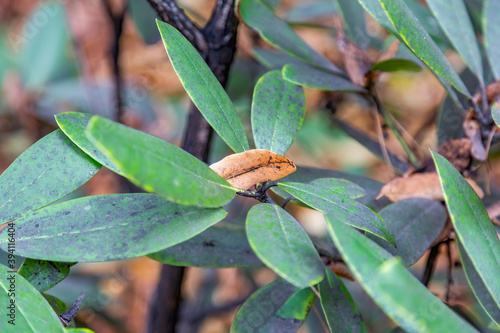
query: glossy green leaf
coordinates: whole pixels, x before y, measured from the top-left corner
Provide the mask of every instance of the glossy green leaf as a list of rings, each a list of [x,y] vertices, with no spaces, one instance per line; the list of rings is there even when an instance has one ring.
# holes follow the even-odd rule
[[[367,34],[364,14],[365,14],[363,9],[357,1],[349,0],[335,0],[336,6],[345,24],[346,33],[348,38],[363,49],[369,46],[370,40],[369,36]]]
[[[324,267],[316,251],[312,242],[304,230],[293,217],[280,207],[275,205],[267,204],[259,204],[251,208],[247,216],[246,227],[247,237],[252,248],[258,257],[269,267],[284,279],[298,287],[305,287],[313,285],[321,281],[324,275]]]
[[[233,321],[231,329],[231,333],[248,332],[296,332],[303,322],[303,313],[307,313],[310,307],[309,303],[303,302],[297,304],[300,308],[300,305],[304,306],[297,317],[289,316],[290,310],[285,313],[286,317],[281,317],[282,313],[280,311],[291,297],[295,295],[300,289],[282,279],[278,279],[262,287],[250,296],[240,308],[237,313]],[[288,303],[286,308],[290,309],[292,304]]]
[[[484,42],[491,69],[496,80],[500,80],[500,45],[498,41],[500,40],[500,26],[498,23],[498,14],[500,11],[500,2],[497,0],[484,0],[483,7],[483,26]]]
[[[93,115],[79,112],[67,112],[55,115],[56,122],[60,128],[69,139],[88,155],[105,167],[123,176],[126,176],[120,169],[116,167],[110,159],[95,147],[95,145],[83,134],[90,120]]]
[[[166,264],[180,266],[189,266],[209,268],[218,268],[239,267],[262,264],[251,248],[244,230],[240,230],[230,226],[221,227],[214,226],[209,228],[200,234],[184,242],[157,252],[147,255],[152,259]]]
[[[42,292],[51,288],[63,280],[70,273],[70,267],[76,263],[44,261],[27,258],[24,261],[18,272],[18,274],[22,276],[35,287],[38,291]]]
[[[244,22],[259,33],[262,38],[272,45],[296,57],[309,63],[329,69],[335,72],[342,72],[322,55],[318,53],[310,47],[292,30],[288,24],[275,15],[271,8],[260,0],[239,0],[239,13]]]
[[[62,301],[56,297],[49,294],[43,293],[42,294],[42,295],[52,308],[57,315],[61,314],[68,309],[68,306]]]
[[[432,39],[428,33],[420,24],[403,0],[379,0],[389,18],[396,28],[399,35],[408,47],[414,52],[416,56],[429,66],[429,68],[448,82],[465,95],[470,96],[469,92],[460,78],[439,48]]]
[[[294,63],[305,63],[299,59],[281,51],[272,49],[258,48],[253,48],[252,53],[255,59],[262,65],[268,69],[280,69],[287,64]]]
[[[182,34],[173,27],[161,21],[157,20],[157,24],[166,50],[170,59],[171,63],[179,78],[184,88],[194,103],[208,122],[225,142],[237,153],[239,153],[250,149],[246,135],[242,124],[230,99],[224,89],[198,52]]]
[[[283,75],[284,79],[295,84],[306,87],[329,91],[367,92],[364,88],[353,83],[348,79],[333,73],[329,71],[320,69],[304,63],[305,64],[288,64],[283,67]]]
[[[413,332],[476,332],[473,328],[444,304],[414,277],[401,263],[398,258],[391,258],[390,254],[360,233],[342,223],[333,214],[326,215],[328,230],[334,242],[352,273],[361,286],[380,307],[383,311],[406,331]]]
[[[155,192],[171,201],[187,205],[193,205],[201,207],[219,207],[225,205],[234,197],[237,190],[232,187],[221,177],[202,162],[178,147],[156,137],[95,115],[91,119],[84,135],[127,176],[132,182],[150,192]]]
[[[77,189],[90,179],[98,171],[100,166],[77,147],[60,130],[56,130],[39,140],[18,157],[0,176],[0,223],[6,223],[23,215],[47,205],[63,197]]]
[[[50,206],[27,215],[15,222],[16,255],[43,260],[73,262],[93,262],[117,260],[142,256],[180,243],[195,236],[225,217],[226,213],[222,208],[214,209],[203,209],[171,203],[158,196],[150,194],[117,194],[109,195],[85,197]],[[0,248],[6,250],[8,246],[8,233],[4,230],[0,235]]]
[[[500,259],[500,241],[486,210],[483,204],[475,192],[455,168],[455,167],[439,154],[431,151],[440,179],[448,211],[456,233],[464,251],[467,255],[474,266],[484,285],[491,295],[498,308],[500,308]]]
[[[299,130],[305,115],[305,97],[302,87],[290,83],[284,80],[280,70],[275,70],[267,73],[259,79],[255,87],[253,96],[252,105],[251,118],[254,141],[257,149],[266,149],[281,155],[285,155],[292,143],[298,130]]]
[[[298,289],[293,295],[289,297],[289,298],[277,312],[277,315],[282,318],[291,319],[305,320],[311,308],[316,297],[316,295],[311,288]]]
[[[427,3],[444,31],[453,45],[455,49],[462,57],[466,64],[476,75],[483,82],[483,67],[481,59],[481,55],[472,23],[463,0],[448,1],[444,0],[428,0]]]
[[[404,71],[409,71],[416,72],[421,70],[421,67],[416,63],[410,60],[406,59],[394,58],[378,62],[372,65],[372,70],[377,70],[385,72]]]
[[[474,294],[479,302],[492,319],[498,324],[500,324],[500,308],[485,285],[470,258],[467,253],[462,246],[460,241],[457,241],[457,245],[459,250],[462,266],[465,273],[470,286]]]
[[[2,304],[0,312],[0,332],[7,333],[11,332],[16,333],[22,332],[27,333],[35,332],[39,333],[48,332],[64,332],[63,325],[49,304],[39,292],[27,281],[21,276],[11,271],[4,265],[0,265],[0,304]]]
[[[312,181],[308,184],[321,191],[331,191],[339,193],[351,199],[357,199],[366,195],[366,191],[358,185],[350,181],[344,179],[338,178],[320,178]]]
[[[366,326],[363,322],[360,314],[351,296],[339,277],[331,272],[329,269],[326,269],[326,277],[318,286],[318,290],[320,294],[321,302],[325,317],[331,332],[367,332]]]
[[[379,212],[380,217],[385,221],[395,238],[396,243],[396,247],[392,246],[381,240],[375,237],[368,236],[374,241],[390,253],[401,257],[406,266],[410,266],[423,256],[430,246],[439,235],[445,226],[447,218],[446,210],[442,204],[434,200],[419,198],[412,198],[396,202],[386,207]]]
[[[382,6],[378,0],[357,0],[364,9],[383,27],[388,31],[394,35],[398,35],[397,34],[396,30],[390,19],[389,19]]]
[[[307,205],[321,212],[325,213],[334,214],[345,223],[373,234],[393,244],[395,241],[394,237],[383,220],[374,212],[364,205],[338,192],[313,184],[291,183],[279,182],[278,185],[286,191]]]

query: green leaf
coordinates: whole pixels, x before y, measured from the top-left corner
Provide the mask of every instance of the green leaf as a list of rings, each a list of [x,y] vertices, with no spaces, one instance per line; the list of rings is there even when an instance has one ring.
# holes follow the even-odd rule
[[[500,307],[500,281],[498,278],[500,275],[500,241],[486,210],[483,204],[475,192],[455,168],[455,167],[439,154],[431,151],[440,179],[443,190],[447,208],[453,224],[456,233],[464,251],[474,266],[486,289],[491,295],[498,309]]]
[[[302,87],[297,86],[284,80],[279,70],[275,70],[267,73],[258,80],[253,94],[251,120],[255,144],[257,149],[266,149],[281,155],[285,155],[301,125],[305,114],[305,97]]]
[[[34,332],[64,332],[63,325],[49,304],[37,290],[27,281],[21,276],[11,271],[4,265],[0,265],[0,304],[2,304],[0,312],[1,317],[0,324],[0,331],[6,333],[17,333],[21,332],[25,333]]]
[[[491,106],[491,113],[494,121],[499,127],[500,121],[500,104],[496,103]]]
[[[66,328],[66,332],[75,333],[93,333],[95,332],[91,330],[86,328]]]
[[[321,302],[325,317],[331,332],[367,332],[366,327],[362,320],[361,316],[348,291],[338,276],[334,274],[328,269],[326,269],[326,278],[319,284],[318,289],[320,294]]]
[[[492,319],[498,324],[500,324],[500,309],[494,298],[486,287],[470,258],[459,241],[457,241],[457,244],[463,268],[470,286],[474,294],[479,302]]]
[[[330,91],[367,92],[364,88],[353,83],[349,80],[345,78],[326,70],[323,70],[307,64],[286,64],[283,69],[283,78],[288,81],[301,86],[323,90]]]
[[[389,18],[396,28],[398,34],[409,48],[414,52],[416,56],[429,66],[431,70],[443,78],[466,96],[470,96],[469,92],[460,78],[439,48],[435,43],[427,32],[420,24],[403,0],[379,0]]]
[[[184,242],[157,252],[147,255],[152,259],[169,265],[211,268],[241,267],[261,264],[261,262],[255,254],[249,244],[245,231],[236,229],[229,226],[224,227],[214,226],[209,228],[200,234]]]
[[[496,80],[500,80],[500,45],[498,41],[500,40],[500,26],[498,23],[498,14],[500,11],[500,2],[497,0],[484,0],[483,9],[483,30],[486,53],[494,76]]]
[[[305,320],[311,308],[316,297],[316,295],[311,288],[298,289],[294,294],[293,293],[283,305],[277,312],[277,315],[282,318],[292,319]]]
[[[364,49],[369,46],[370,40],[369,36],[367,35],[365,22],[364,11],[363,9],[357,1],[349,0],[335,0],[335,3],[342,18],[345,23],[346,32],[349,39],[359,46]]]
[[[99,165],[72,143],[60,130],[56,130],[39,140],[18,157],[0,176],[0,223],[2,224],[18,218],[25,214],[45,206],[63,197],[77,189],[90,179],[99,169]]]
[[[303,61],[279,50],[260,48],[253,48],[252,53],[255,59],[262,65],[268,69],[280,69],[287,64],[294,63],[304,63]]]
[[[188,95],[207,121],[227,144],[232,149],[237,153],[249,150],[248,141],[242,124],[231,101],[222,86],[212,72],[198,52],[182,34],[173,27],[163,22],[156,20],[166,50],[170,59],[171,63]]]
[[[278,185],[286,191],[307,205],[321,212],[325,213],[334,214],[343,220],[342,222],[373,234],[393,244],[395,243],[394,237],[383,220],[374,212],[367,207],[357,201],[353,200],[339,192],[314,184],[290,183],[279,182]]]
[[[44,261],[26,258],[18,272],[18,274],[22,276],[36,288],[39,292],[43,292],[53,287],[63,280],[70,273],[70,267],[76,263]]]
[[[56,314],[59,315],[61,314],[68,309],[68,306],[62,301],[56,297],[49,294],[42,293],[42,295],[45,299],[50,305]]]
[[[150,194],[117,194],[109,195],[85,197],[65,202],[47,207],[20,218],[14,225],[16,240],[16,255],[43,260],[73,262],[93,262],[117,260],[142,256],[180,243],[195,236],[225,217],[226,213],[222,208],[214,209],[202,209],[191,206],[178,205],[167,201],[158,196]],[[8,232],[4,230],[0,235],[0,248],[7,251],[9,242]]]
[[[68,112],[55,115],[56,122],[60,128],[69,139],[88,155],[105,167],[123,176],[126,176],[120,169],[116,167],[110,159],[100,151],[96,147],[84,134],[84,132],[90,120],[93,115],[79,112]]]
[[[430,0],[426,2],[456,50],[462,57],[466,64],[476,75],[481,82],[483,81],[483,67],[481,59],[481,55],[472,23],[463,0],[457,0],[452,2],[444,0]]]
[[[241,17],[247,25],[256,30],[265,41],[289,54],[309,63],[340,73],[343,72],[335,66],[323,56],[310,47],[291,29],[289,25],[274,14],[274,13],[266,4],[259,0],[239,0],[239,13]]]
[[[144,41],[148,44],[154,44],[160,40],[160,36],[156,25],[153,20],[157,17],[157,14],[153,8],[147,3],[139,1],[131,1],[127,3],[130,15],[133,20],[138,31],[142,37]]]
[[[377,70],[386,72],[403,71],[408,71],[417,72],[421,70],[421,67],[416,63],[407,59],[403,59],[394,58],[376,63],[372,65],[372,70]]]
[[[279,275],[297,287],[307,287],[315,284],[321,281],[324,275],[324,267],[316,251],[312,242],[304,230],[293,217],[284,210],[278,206],[269,204],[259,204],[251,208],[247,216],[246,227],[247,236],[250,244],[255,253],[266,265],[272,269]]]
[[[381,4],[378,0],[358,0],[362,7],[383,27],[388,31],[394,35],[397,35],[397,31],[385,12]]]
[[[154,192],[172,201],[187,205],[193,205],[201,207],[220,207],[232,200],[237,190],[232,187],[221,177],[202,162],[178,147],[156,137],[95,115],[91,119],[84,135],[127,176],[132,182],[150,192]]]
[[[286,303],[289,310],[293,304],[287,303],[300,289],[282,279],[278,279],[262,287],[250,296],[240,308],[237,313],[232,324],[231,333],[248,332],[296,332],[303,322],[303,313],[307,313],[310,305],[306,302],[299,303],[298,306],[304,306],[296,317],[288,318],[280,317],[284,313],[279,311]],[[291,311],[286,311],[286,315]]]
[[[412,198],[396,202],[386,207],[379,212],[380,217],[385,221],[395,238],[397,248],[392,246],[381,240],[368,234],[368,237],[390,253],[401,257],[406,266],[410,266],[423,256],[430,246],[439,235],[446,223],[447,218],[447,214],[445,209],[441,203],[434,200],[419,198]]]
[[[320,178],[312,181],[308,184],[321,191],[331,191],[339,193],[351,199],[357,199],[366,195],[366,191],[358,185],[350,181],[344,179],[338,178]]]
[[[328,230],[334,242],[352,273],[361,286],[389,317],[401,326],[405,331],[414,332],[476,332],[473,328],[444,304],[416,279],[401,263],[398,258],[391,258],[390,254],[360,233],[342,223],[332,214],[326,215]]]
[[[317,0],[319,1],[300,3],[300,2],[293,6],[290,10],[286,12],[284,19],[290,23],[300,23],[317,22],[318,18],[327,16],[331,16],[337,13],[335,6],[331,0]]]

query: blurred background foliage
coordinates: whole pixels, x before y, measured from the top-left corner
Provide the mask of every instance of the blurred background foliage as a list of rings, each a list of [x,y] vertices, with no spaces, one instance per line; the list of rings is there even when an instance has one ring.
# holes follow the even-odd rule
[[[80,111],[114,118],[117,108],[115,83],[116,75],[112,53],[116,36],[110,14],[120,13],[125,5],[125,0],[1,0],[0,8],[0,172],[33,143],[56,128],[53,115],[67,111]],[[175,144],[182,142],[189,101],[169,62],[154,21],[155,15],[146,0],[130,0],[127,5],[119,45],[119,71],[125,124],[153,134]],[[70,276],[48,292],[71,304],[81,291],[85,292],[84,307],[76,318],[78,326],[88,327],[97,332],[141,332],[145,330],[150,299],[156,287],[160,264],[144,257],[135,259],[108,263],[78,264],[71,268]],[[376,124],[365,101],[353,94],[306,89],[307,116],[288,155],[297,165],[327,168],[366,176],[385,183],[396,175],[392,169],[334,124],[329,114],[323,111],[325,100],[336,100],[335,115],[376,139]],[[406,131],[407,137],[415,140],[422,156],[428,156],[428,149],[449,138],[461,136],[462,118],[443,111],[454,106],[444,103],[446,92],[428,69],[417,72],[384,73],[378,78],[377,89],[386,106]],[[182,329],[188,332],[227,332],[238,305],[256,289],[276,277],[269,269],[258,268],[209,270],[189,267],[183,289]],[[288,22],[308,44],[342,67],[342,57],[336,45],[333,18],[340,15],[346,19],[360,17],[355,13],[340,13],[333,0],[266,0],[280,16]],[[283,55],[276,53],[247,26],[239,24],[237,54],[231,70],[228,91],[250,136],[250,104],[254,84],[261,75],[271,68],[280,68],[284,62]],[[478,326],[488,321],[471,293],[462,271],[458,269],[454,271],[450,302]],[[458,72],[469,82],[464,64],[456,53],[449,51],[449,42],[423,1],[407,1]],[[393,40],[370,16],[359,22],[359,31],[345,31],[348,37],[375,56]],[[391,332],[395,326],[355,283],[347,283],[370,331]],[[121,192],[120,179],[104,167],[97,175],[70,197]],[[185,9],[189,17],[202,26],[210,16],[215,0],[178,0],[178,5]],[[322,236],[325,232],[321,214],[294,205],[294,214],[311,235]],[[444,298],[448,262],[445,254],[438,256],[436,271],[429,289]],[[319,318],[321,311],[313,311],[300,332],[319,332],[323,330]],[[215,162],[230,152],[221,139],[215,138],[212,143],[211,161]],[[389,133],[386,139],[387,148],[405,161],[405,155],[395,137]],[[482,0],[468,0],[467,4],[475,25],[480,26],[478,19]],[[229,219],[234,223],[243,223],[245,211],[230,211]],[[412,268],[417,276],[421,276],[425,263],[426,255]],[[495,162],[490,160],[491,187],[495,190]],[[401,46],[398,57],[407,57],[418,62],[408,50]],[[249,207],[254,202],[238,196],[239,207]],[[456,247],[451,255],[458,262]]]

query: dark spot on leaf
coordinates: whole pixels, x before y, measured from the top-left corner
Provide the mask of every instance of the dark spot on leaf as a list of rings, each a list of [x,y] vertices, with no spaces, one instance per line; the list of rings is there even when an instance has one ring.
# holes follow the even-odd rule
[[[204,247],[215,247],[215,241],[213,240],[209,241],[204,241],[203,244]]]

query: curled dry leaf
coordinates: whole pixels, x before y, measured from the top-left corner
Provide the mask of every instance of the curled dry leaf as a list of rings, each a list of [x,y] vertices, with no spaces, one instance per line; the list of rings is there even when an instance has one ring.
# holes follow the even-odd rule
[[[476,159],[480,161],[486,161],[487,157],[487,153],[482,141],[480,124],[477,120],[473,119],[466,119],[463,124],[464,131],[466,135],[470,140],[472,145],[470,151],[471,155]]]
[[[471,154],[472,144],[470,138],[461,138],[463,139],[450,140],[445,142],[439,147],[437,152],[448,160],[459,172],[463,172],[470,164],[471,160]],[[434,166],[434,162],[430,164]],[[431,170],[435,171],[435,167]]]
[[[428,172],[426,173],[414,173],[407,177],[399,177],[386,184],[381,190],[377,198],[377,199],[385,195],[387,197],[393,202],[415,197],[426,198],[440,201],[444,201],[444,197],[440,183],[438,174],[435,172]],[[482,190],[474,180],[465,178],[468,183],[469,183],[480,198],[484,198],[484,193]]]
[[[260,149],[255,149],[231,155],[230,155],[209,167],[235,187],[243,190],[247,190],[258,182],[271,181],[279,179],[295,171],[296,167],[293,161],[284,156],[272,152],[268,150]]]

